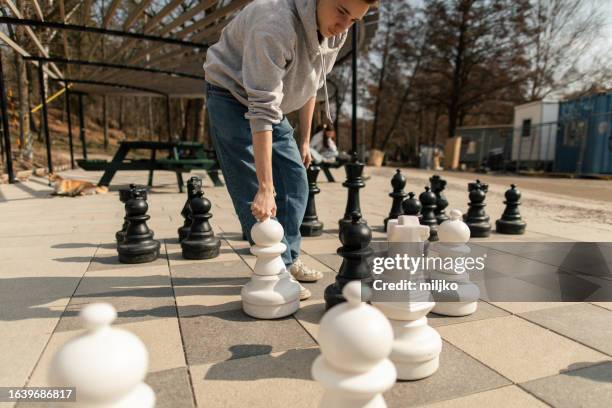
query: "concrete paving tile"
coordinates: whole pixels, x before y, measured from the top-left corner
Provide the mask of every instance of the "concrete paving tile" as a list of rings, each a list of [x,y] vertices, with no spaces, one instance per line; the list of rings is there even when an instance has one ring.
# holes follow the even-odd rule
[[[296,313],[295,317],[301,326],[316,340],[318,337],[318,333],[320,325],[320,321],[326,311],[325,308],[325,302],[319,299],[311,300],[301,301],[300,308]]]
[[[547,309],[566,306],[571,305],[579,304],[582,302],[490,302],[495,306],[511,313],[516,314],[539,310]]]
[[[235,360],[224,361],[212,364],[191,366],[192,380],[198,406],[210,408],[221,407],[296,407],[317,407],[324,390],[322,386],[311,379],[310,370],[312,363],[319,353],[318,348],[300,348],[276,353],[266,354]]]
[[[470,321],[482,320],[496,317],[507,316],[509,313],[486,302],[480,301],[477,308],[476,312],[469,316],[455,317],[438,315],[434,313],[429,313],[427,317],[429,325],[433,327],[462,323]]]
[[[605,308],[611,310],[612,310],[612,302],[591,302],[591,303],[600,307]]]
[[[523,313],[519,316],[579,342],[609,355],[612,355],[612,311],[607,310],[587,303]]]
[[[443,342],[439,370],[430,377],[417,381],[400,381],[389,391],[384,394],[387,404],[389,408],[400,407],[416,406],[443,400],[456,398],[475,393],[493,389],[510,384],[508,380],[447,342]]]
[[[174,286],[179,315],[182,317],[190,317],[230,310],[242,309],[241,288],[250,280],[247,278],[234,278],[231,280],[220,282],[214,282],[198,283],[195,280],[193,284],[182,286]]]
[[[97,255],[92,259],[87,271],[95,271],[111,269],[139,268],[143,266],[143,264],[123,264],[118,261],[118,253],[116,251],[107,251],[109,250],[95,254]],[[164,246],[162,245],[160,249],[160,254],[155,260],[146,264],[150,266],[156,266],[167,265],[167,259]]]
[[[0,350],[9,351],[0,353],[0,383],[3,386],[23,386],[30,375],[50,336],[58,322],[61,311],[55,311],[56,316],[43,317],[37,318],[32,317],[8,322],[4,321],[0,323]]]
[[[312,256],[320,262],[328,267],[334,271],[338,272],[343,260],[344,259],[335,254],[313,254]]]
[[[193,393],[189,379],[189,374],[186,366],[177,368],[154,372],[150,372],[144,381],[154,390],[156,397],[155,408],[190,408],[195,406]]]
[[[436,328],[443,338],[493,369],[515,382],[522,382],[555,374],[577,364],[589,365],[609,359],[604,355],[515,316],[507,316],[453,325],[443,326]]]
[[[308,267],[312,268],[312,269],[320,271],[324,273],[328,273],[335,274],[335,271],[334,271],[326,265],[322,263],[314,257],[303,253],[303,254],[300,255],[300,258],[304,264]]]
[[[171,240],[166,240],[166,248],[168,255],[168,259],[170,263],[171,267],[188,264],[198,264],[213,263],[225,261],[235,261],[240,260],[240,257],[236,254],[232,248],[225,240],[221,240],[221,245],[219,255],[214,258],[203,260],[190,260],[182,257],[182,249],[180,244],[174,242],[168,242]]]
[[[544,408],[549,406],[534,397],[517,386],[512,386],[507,386],[492,390],[481,392],[463,397],[426,405],[425,408],[488,408],[492,407],[501,408]]]
[[[581,369],[565,372],[558,375],[543,378],[520,384],[520,386],[551,405],[558,408],[572,408],[576,407],[589,408],[609,407],[612,400],[612,362],[605,363]]]
[[[190,317],[181,317],[180,321],[187,360],[190,365],[207,363],[240,358],[298,348],[315,346],[314,341],[292,316],[275,320],[258,320],[248,316],[241,309],[237,309]]]
[[[137,336],[144,344],[149,354],[149,363],[148,372],[154,372],[172,369],[186,366],[183,352],[177,318],[159,318],[154,321],[140,322],[124,324],[113,324],[114,327],[126,330]],[[65,343],[84,333],[84,329],[79,328],[77,330],[54,332],[45,348],[27,386],[48,386],[47,375],[53,357]]]
[[[202,263],[192,263],[175,266],[171,266],[172,276],[172,281],[174,286],[179,286],[198,285],[206,283],[219,282],[227,280],[234,280],[237,278],[250,278],[252,274],[251,268],[241,259],[236,260]]]
[[[177,312],[171,287],[148,287],[123,289],[89,295],[76,296],[71,299],[55,331],[69,331],[79,329],[81,324],[78,314],[85,306],[92,303],[105,302],[111,304],[118,312],[117,324],[130,323],[153,320],[160,318],[176,318]]]
[[[337,249],[342,245],[338,238],[322,238],[320,239],[312,239],[308,240],[304,239],[301,244],[301,249],[305,252],[312,255],[323,254],[335,254]]]

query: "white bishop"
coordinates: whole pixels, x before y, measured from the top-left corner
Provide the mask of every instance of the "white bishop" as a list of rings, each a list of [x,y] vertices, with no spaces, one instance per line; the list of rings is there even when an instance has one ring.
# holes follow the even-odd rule
[[[253,274],[250,281],[242,288],[241,293],[243,309],[246,314],[261,319],[272,319],[284,317],[295,313],[299,307],[300,286],[287,271],[280,255],[286,250],[286,245],[281,243],[284,233],[282,226],[276,220],[269,218],[261,222],[257,222],[251,229],[251,236],[255,244],[251,249],[251,253],[257,257]]]
[[[117,316],[115,309],[108,303],[95,303],[85,307],[80,314],[87,332],[69,341],[57,352],[52,361],[49,373],[49,383],[56,387],[76,387],[77,407],[82,408],[152,408],[155,404],[155,396],[153,390],[143,382],[148,369],[148,353],[142,341],[130,332],[110,326]]]

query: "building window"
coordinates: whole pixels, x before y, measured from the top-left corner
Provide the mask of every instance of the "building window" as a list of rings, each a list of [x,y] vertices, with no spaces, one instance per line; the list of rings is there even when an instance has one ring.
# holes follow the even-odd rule
[[[532,123],[531,119],[526,119],[524,120],[523,121],[521,135],[523,137],[530,137],[531,135],[531,123]]]
[[[586,122],[583,120],[574,120],[566,123],[564,131],[564,135],[563,144],[567,147],[574,147],[579,146],[582,139],[586,134]]]

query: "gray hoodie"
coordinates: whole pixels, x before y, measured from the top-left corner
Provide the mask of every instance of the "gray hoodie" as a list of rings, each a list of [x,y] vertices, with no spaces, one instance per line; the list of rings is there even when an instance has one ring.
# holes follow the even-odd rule
[[[252,132],[272,130],[272,125],[280,122],[284,115],[299,109],[325,85],[327,117],[329,117],[329,102],[327,97],[326,76],[332,69],[339,51],[347,37],[347,33],[325,39],[320,44],[317,35],[316,0],[254,0],[241,11],[223,30],[219,41],[208,49],[204,66],[206,82],[229,90],[234,97],[248,108],[245,118],[249,120]]]

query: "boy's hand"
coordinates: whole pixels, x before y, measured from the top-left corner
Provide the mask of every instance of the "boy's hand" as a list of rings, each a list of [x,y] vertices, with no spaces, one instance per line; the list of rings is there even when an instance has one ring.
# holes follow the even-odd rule
[[[275,194],[273,189],[265,189],[259,188],[253,200],[251,208],[252,215],[259,221],[262,221],[270,217],[276,216],[277,209],[275,199]]]
[[[300,149],[301,157],[303,163],[306,168],[308,168],[311,163],[312,159],[310,151],[310,147],[309,143],[305,143],[300,145]]]

